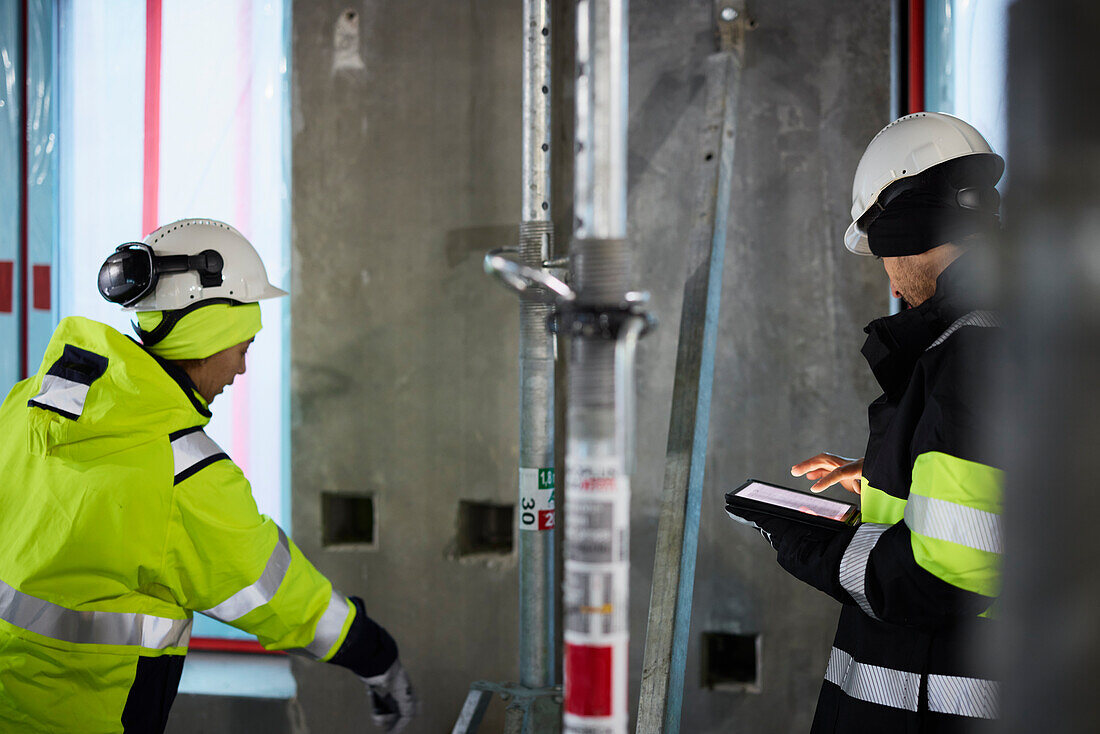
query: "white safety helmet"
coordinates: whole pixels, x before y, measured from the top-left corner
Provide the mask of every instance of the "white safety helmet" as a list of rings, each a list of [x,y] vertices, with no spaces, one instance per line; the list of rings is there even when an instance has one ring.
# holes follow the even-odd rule
[[[845,234],[845,247],[855,254],[872,255],[867,238],[867,227],[884,204],[879,201],[880,195],[895,182],[912,178],[940,164],[965,157],[979,157],[984,160],[987,177],[993,177],[987,187],[957,190],[956,194],[959,205],[970,210],[989,206],[990,190],[1003,173],[1004,161],[973,126],[951,115],[933,112],[920,112],[902,117],[883,128],[871,141],[859,162],[854,179],[852,195],[851,223]]]
[[[131,242],[120,245],[101,267],[98,278],[99,290],[105,299],[123,306],[125,311],[156,311],[181,309],[202,301],[224,299],[245,303],[287,295],[284,291],[271,284],[259,255],[245,237],[230,225],[211,219],[184,219],[162,226],[147,236],[143,242]]]

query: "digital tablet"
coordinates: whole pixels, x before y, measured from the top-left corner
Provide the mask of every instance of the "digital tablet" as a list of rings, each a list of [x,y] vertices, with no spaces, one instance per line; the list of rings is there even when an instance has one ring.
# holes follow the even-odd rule
[[[753,479],[750,479],[741,486],[725,495],[727,511],[742,508],[816,526],[835,528],[858,525],[860,521],[860,508],[854,504],[811,493],[787,488]]]

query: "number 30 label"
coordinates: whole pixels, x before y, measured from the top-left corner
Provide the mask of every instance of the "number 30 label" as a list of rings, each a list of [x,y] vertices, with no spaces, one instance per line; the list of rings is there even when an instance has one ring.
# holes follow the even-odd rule
[[[520,491],[518,521],[520,530],[542,531],[554,529],[555,511],[555,477],[553,468],[520,468]]]

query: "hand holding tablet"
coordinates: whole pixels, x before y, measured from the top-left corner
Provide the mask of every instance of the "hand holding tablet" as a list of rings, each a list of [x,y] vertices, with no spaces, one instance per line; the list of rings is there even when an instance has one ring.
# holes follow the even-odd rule
[[[740,516],[742,510],[750,514],[761,513],[817,527],[836,529],[858,525],[860,520],[859,508],[854,504],[751,479],[725,496],[727,513],[733,516]]]

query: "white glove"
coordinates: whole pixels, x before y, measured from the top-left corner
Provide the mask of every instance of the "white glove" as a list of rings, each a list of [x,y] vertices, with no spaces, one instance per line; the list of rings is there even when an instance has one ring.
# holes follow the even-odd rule
[[[764,539],[768,541],[768,543],[774,546],[772,535],[759,526],[757,523],[739,516],[735,514],[727,509],[726,511],[729,518],[740,524],[752,527],[758,530]]]
[[[399,660],[395,661],[385,673],[367,678],[361,678],[367,685],[370,693],[372,709],[371,720],[384,731],[392,734],[396,734],[404,729],[417,713],[418,701],[410,681]]]

